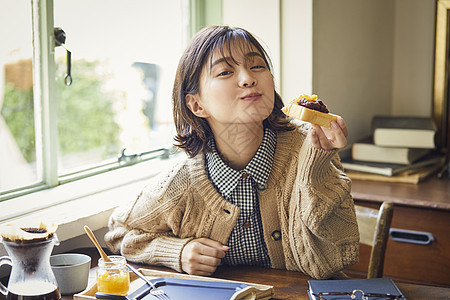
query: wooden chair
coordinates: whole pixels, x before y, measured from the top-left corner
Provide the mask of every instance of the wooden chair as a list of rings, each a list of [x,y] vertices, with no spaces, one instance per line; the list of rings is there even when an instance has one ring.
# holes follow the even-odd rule
[[[357,221],[358,223],[360,235],[360,243],[371,246],[372,247],[368,267],[367,278],[380,278],[383,274],[384,261],[386,248],[393,212],[393,203],[387,202],[383,202],[380,208],[376,209],[355,205]]]

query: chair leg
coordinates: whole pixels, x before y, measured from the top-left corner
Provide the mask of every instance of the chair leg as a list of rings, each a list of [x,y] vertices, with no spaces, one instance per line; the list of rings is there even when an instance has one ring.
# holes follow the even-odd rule
[[[378,229],[375,235],[375,240],[371,252],[367,278],[379,278],[383,276],[383,272],[385,253],[388,239],[389,235],[389,231],[391,224],[393,213],[393,203],[387,202],[383,202],[379,210],[377,222],[377,227]]]

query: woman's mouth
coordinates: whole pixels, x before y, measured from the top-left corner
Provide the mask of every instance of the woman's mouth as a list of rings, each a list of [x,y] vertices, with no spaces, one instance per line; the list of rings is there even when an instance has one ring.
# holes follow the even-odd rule
[[[248,101],[255,101],[260,99],[261,98],[261,94],[257,93],[252,93],[247,95],[246,95],[242,97],[241,96],[241,100]]]

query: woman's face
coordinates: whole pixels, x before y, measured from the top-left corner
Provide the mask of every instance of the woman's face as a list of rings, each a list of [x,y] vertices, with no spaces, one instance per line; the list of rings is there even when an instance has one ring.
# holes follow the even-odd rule
[[[212,58],[207,60],[200,77],[200,88],[198,93],[194,95],[190,94],[186,96],[187,105],[195,115],[206,119],[213,130],[217,125],[226,126],[230,124],[256,124],[261,125],[263,120],[269,116],[274,106],[274,84],[273,77],[261,53],[254,47],[243,46],[235,41],[231,46],[231,53],[223,53],[217,49],[212,53]]]

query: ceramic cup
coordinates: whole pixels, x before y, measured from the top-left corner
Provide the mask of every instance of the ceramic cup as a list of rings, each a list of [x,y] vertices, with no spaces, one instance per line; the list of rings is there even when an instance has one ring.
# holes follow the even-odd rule
[[[64,295],[77,293],[86,289],[88,282],[91,259],[88,255],[73,253],[62,254],[52,255],[50,258],[50,263],[58,284],[59,292]]]

